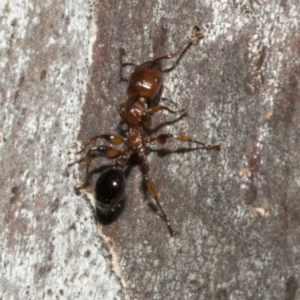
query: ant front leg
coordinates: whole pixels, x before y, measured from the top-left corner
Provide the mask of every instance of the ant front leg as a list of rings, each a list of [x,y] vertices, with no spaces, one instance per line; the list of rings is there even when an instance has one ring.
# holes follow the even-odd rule
[[[145,143],[157,142],[160,144],[165,144],[168,138],[174,138],[182,142],[189,142],[199,144],[201,145],[203,149],[210,150],[215,150],[219,151],[221,150],[221,146],[220,144],[214,145],[206,144],[202,142],[194,140],[188,137],[183,135],[171,134],[161,134],[156,137],[150,138],[152,137],[148,137],[145,139]]]
[[[157,193],[151,180],[150,180],[148,175],[149,171],[149,164],[144,160],[141,165],[141,171],[143,175],[147,188],[150,193],[152,197],[155,201],[161,213],[161,216],[166,224],[171,237],[172,236],[174,235],[174,232],[169,222],[167,217],[162,208],[159,201]]]
[[[160,106],[155,106],[148,109],[143,113],[142,120],[142,124],[145,129],[150,129],[151,125],[151,115],[163,110],[173,114],[178,114],[182,116],[183,115],[187,112],[187,109],[182,109],[178,111],[175,111],[165,106],[164,106],[158,105]]]
[[[135,68],[136,64],[132,63],[124,63],[123,61],[123,57],[125,54],[125,49],[122,47],[120,47],[119,50],[119,55],[120,71],[120,80],[123,81],[128,81],[128,79],[124,78],[122,73],[122,69],[127,66],[134,66]]]
[[[124,122],[125,107],[126,109],[127,103],[128,102],[122,102],[118,107],[118,111],[120,116],[123,120]]]
[[[175,111],[165,106],[158,105],[160,106],[155,106],[150,108],[146,110],[146,113],[150,114],[154,114],[160,111],[164,111],[163,110],[170,112],[168,113],[177,114],[182,114],[182,115],[186,113],[187,111],[187,109],[182,109],[178,111]]]
[[[88,186],[89,184],[90,174],[89,169],[92,159],[92,152],[97,152],[103,154],[105,157],[110,158],[115,158],[119,156],[122,152],[122,151],[115,149],[109,146],[101,145],[102,146],[93,147],[89,149],[87,153],[85,158],[86,164],[86,179],[84,183],[82,185],[78,186],[75,187],[75,190],[78,191]]]

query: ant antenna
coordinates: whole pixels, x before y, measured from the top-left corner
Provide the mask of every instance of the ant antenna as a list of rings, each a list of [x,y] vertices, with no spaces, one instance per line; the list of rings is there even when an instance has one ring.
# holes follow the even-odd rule
[[[157,58],[152,61],[152,62],[156,62],[161,60],[164,59],[168,59],[173,58],[187,45],[198,45],[200,40],[204,37],[204,34],[202,33],[197,25],[196,25],[192,28],[191,33],[191,34],[185,42],[177,49],[176,49],[174,53],[165,55]]]

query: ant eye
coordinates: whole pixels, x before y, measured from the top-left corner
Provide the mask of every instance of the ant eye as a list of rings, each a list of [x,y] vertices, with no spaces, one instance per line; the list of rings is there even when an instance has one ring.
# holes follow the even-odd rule
[[[158,83],[159,83],[160,79],[159,81],[159,78],[155,78],[155,82]]]
[[[95,189],[97,204],[98,208],[103,211],[107,210],[108,211],[114,208],[116,204],[120,201],[125,189],[125,181],[124,174],[122,170],[118,168],[110,168],[102,173],[98,179],[96,183]]]

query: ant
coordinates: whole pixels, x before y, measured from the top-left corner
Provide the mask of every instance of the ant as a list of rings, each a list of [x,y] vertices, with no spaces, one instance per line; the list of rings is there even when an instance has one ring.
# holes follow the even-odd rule
[[[194,143],[202,146],[197,149],[216,150],[220,151],[221,145],[209,145],[182,135],[167,133],[160,134],[154,138],[148,135],[151,125],[151,116],[156,113],[162,111],[166,111],[172,114],[182,115],[186,114],[187,110],[183,109],[175,111],[165,106],[155,104],[154,101],[160,94],[163,84],[163,80],[161,64],[162,60],[174,58],[185,48],[184,53],[190,45],[197,45],[204,36],[198,27],[194,25],[188,38],[174,53],[165,55],[145,62],[139,65],[132,63],[123,63],[122,59],[125,52],[124,48],[120,48],[120,76],[122,81],[122,71],[125,66],[134,66],[134,70],[128,79],[127,96],[127,100],[118,106],[118,111],[122,120],[127,126],[126,136],[122,137],[117,135],[106,134],[102,134],[91,137],[76,154],[80,154],[90,145],[94,143],[99,139],[105,140],[113,146],[124,145],[123,149],[120,150],[107,145],[101,145],[89,148],[85,156],[86,166],[86,180],[82,185],[75,187],[76,191],[83,189],[89,185],[89,179],[91,174],[89,170],[93,154],[101,154],[110,159],[115,159],[115,164],[104,170],[96,182],[95,191],[97,202],[96,207],[103,215],[111,213],[119,206],[125,189],[125,181],[124,170],[128,163],[130,158],[134,155],[138,157],[140,169],[145,183],[148,190],[155,202],[160,212],[161,217],[165,223],[171,236],[173,236],[174,232],[165,213],[160,204],[157,192],[152,181],[149,176],[149,165],[146,159],[147,151],[147,145],[154,142],[164,145],[169,138],[173,138],[183,142]]]

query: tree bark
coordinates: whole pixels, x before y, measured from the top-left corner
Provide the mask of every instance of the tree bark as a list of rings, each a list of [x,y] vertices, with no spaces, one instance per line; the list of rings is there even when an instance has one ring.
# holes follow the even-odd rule
[[[267,299],[299,299],[300,257],[299,234],[300,229],[299,170],[300,154],[298,150],[300,122],[299,81],[300,77],[299,58],[299,1],[234,0],[230,1],[141,1],[136,4],[131,1],[33,1],[24,3],[18,0],[1,4],[1,62],[0,113],[2,129],[0,135],[1,171],[1,254],[0,287],[2,299]],[[156,57],[172,52],[185,39],[189,26],[198,25],[206,36],[199,45],[188,49],[177,63],[166,61],[164,67],[175,66],[164,74],[164,87],[161,103],[174,109],[189,108],[188,115],[164,127],[158,125],[174,119],[166,113],[158,113],[153,119],[156,135],[165,132],[184,134],[206,143],[223,144],[220,152],[197,150],[189,151],[193,146],[170,141],[163,148],[173,151],[154,151],[149,154],[150,176],[159,194],[161,204],[177,234],[171,238],[163,221],[151,207],[151,199],[143,184],[139,168],[133,166],[127,171],[125,206],[118,218],[110,224],[100,224],[94,214],[94,185],[100,173],[95,169],[112,163],[104,158],[93,159],[91,185],[82,193],[76,196],[73,185],[85,179],[85,163],[74,156],[68,156],[67,151],[76,151],[89,137],[103,133],[120,134],[120,120],[116,106],[126,100],[126,84],[119,81],[118,47],[126,48],[124,60],[138,64],[149,59],[149,55]]]

